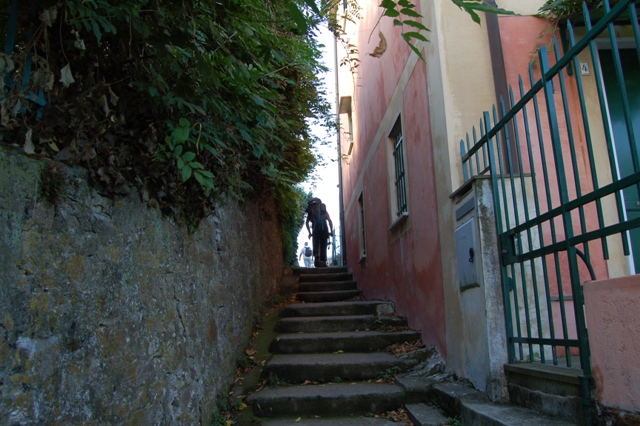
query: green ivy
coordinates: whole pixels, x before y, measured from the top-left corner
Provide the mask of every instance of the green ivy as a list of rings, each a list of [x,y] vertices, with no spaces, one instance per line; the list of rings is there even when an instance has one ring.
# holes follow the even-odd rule
[[[283,248],[283,259],[287,268],[298,266],[298,246],[297,241],[298,235],[304,224],[303,214],[311,194],[306,194],[301,188],[294,186],[287,188],[283,188],[281,193],[277,194],[278,217],[281,229]]]

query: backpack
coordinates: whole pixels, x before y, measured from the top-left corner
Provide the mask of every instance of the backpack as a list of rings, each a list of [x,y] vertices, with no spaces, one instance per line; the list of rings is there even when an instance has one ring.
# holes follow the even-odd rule
[[[309,202],[307,209],[308,218],[311,220],[312,226],[313,231],[321,231],[326,229],[326,223],[325,216],[326,210],[322,209],[321,199],[316,198],[312,198]]]
[[[314,254],[313,253],[312,249],[308,246],[305,248],[304,255],[306,257],[310,257]]]

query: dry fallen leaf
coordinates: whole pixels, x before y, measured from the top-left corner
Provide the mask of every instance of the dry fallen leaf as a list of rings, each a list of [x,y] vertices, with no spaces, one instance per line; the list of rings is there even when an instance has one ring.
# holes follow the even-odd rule
[[[69,87],[69,85],[75,82],[75,80],[72,75],[70,64],[67,64],[66,66],[61,69],[61,79],[58,81],[62,82],[65,87]]]

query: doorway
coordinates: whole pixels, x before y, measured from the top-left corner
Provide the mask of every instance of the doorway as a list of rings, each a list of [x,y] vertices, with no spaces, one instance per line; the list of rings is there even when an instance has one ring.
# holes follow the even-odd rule
[[[640,66],[636,49],[623,48],[619,50],[630,111],[630,115],[633,129],[633,141],[631,141],[625,120],[622,98],[622,93],[616,75],[612,49],[601,49],[599,53],[606,93],[618,166],[619,176],[624,177],[634,173],[631,149],[631,142],[635,145],[637,151],[640,155]],[[640,217],[640,200],[638,187],[634,186],[624,189],[624,199],[626,216],[628,220]],[[629,231],[631,238],[631,248],[636,272],[640,271],[640,229],[636,228]]]

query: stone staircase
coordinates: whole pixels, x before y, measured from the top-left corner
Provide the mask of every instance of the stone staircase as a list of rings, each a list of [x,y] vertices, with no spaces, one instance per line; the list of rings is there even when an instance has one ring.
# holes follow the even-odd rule
[[[398,358],[384,349],[390,345],[419,340],[420,333],[407,329],[406,319],[396,316],[390,302],[351,300],[361,294],[346,268],[297,269],[300,276],[299,291],[295,297],[299,302],[288,306],[281,311],[281,319],[276,326],[276,332],[281,333],[271,343],[270,352],[274,354],[262,373],[273,382],[288,385],[266,388],[252,395],[247,399],[259,417],[318,417],[374,414],[379,414],[402,407],[404,394],[402,387],[393,383],[375,383],[379,377],[414,368],[421,360],[415,356]]]
[[[400,347],[407,342],[419,341],[421,333],[409,329],[405,318],[398,316],[391,302],[357,300],[361,293],[346,268],[294,269],[300,278],[296,302],[287,306],[280,312],[280,318],[275,327],[276,336],[272,341],[269,350],[273,355],[263,368],[262,376],[271,384],[251,394],[245,399],[257,416],[263,419],[259,424],[267,426],[294,425],[398,425],[377,416],[400,408],[409,415],[406,424],[437,426],[450,424],[455,418],[459,425],[565,425],[572,424],[540,415],[523,408],[490,404],[483,393],[453,381],[444,371],[444,363],[434,348],[419,348],[414,344],[410,352],[397,356],[386,350],[391,344]]]

